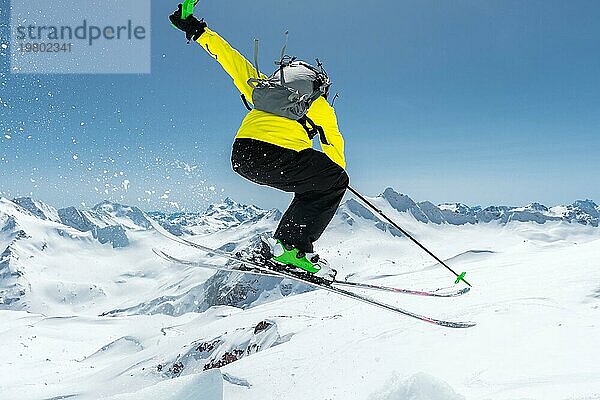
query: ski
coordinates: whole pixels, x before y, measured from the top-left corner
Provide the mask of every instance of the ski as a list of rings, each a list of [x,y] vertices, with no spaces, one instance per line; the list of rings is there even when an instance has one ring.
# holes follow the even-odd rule
[[[280,277],[292,279],[302,283],[334,293],[387,310],[433,324],[450,328],[466,328],[475,326],[475,322],[456,322],[437,319],[422,315],[385,303],[355,293],[341,288],[325,284],[321,284],[310,280],[304,279],[298,276],[280,271],[270,269],[267,267],[245,260],[225,251],[213,249],[206,246],[183,239],[166,232],[163,228],[152,223],[155,228],[160,234],[173,241],[202,250],[210,254],[216,254],[234,261],[240,262],[246,265]],[[197,263],[200,266],[205,264]]]
[[[225,270],[229,272],[235,272],[246,273],[291,279],[317,288],[322,289],[378,307],[436,325],[452,328],[467,328],[476,325],[472,322],[456,322],[436,319],[422,315],[385,303],[325,283],[320,283],[300,277],[294,274],[272,269],[268,267],[240,258],[233,254],[228,253],[198,245],[209,250],[207,251],[244,264],[251,267],[247,270],[235,270],[230,268],[222,267],[210,266],[204,263],[180,259],[172,256],[163,251],[157,249],[153,249],[154,253],[162,258],[172,262],[184,265]]]
[[[367,289],[413,295],[429,297],[457,297],[466,294],[471,290],[468,286],[457,290],[453,289],[448,290],[438,289],[433,291],[419,290],[415,290],[393,287],[369,284],[349,281],[337,281],[337,280],[332,283],[341,286],[345,286],[363,289]]]
[[[333,280],[329,284],[335,286],[342,286],[361,289],[365,289],[404,294],[428,297],[457,297],[467,293],[471,289],[468,287],[462,288],[457,290],[451,289],[450,290],[438,289],[434,291],[416,290],[370,284],[348,281]],[[153,249],[153,252],[158,256],[169,261],[185,265],[228,272],[237,272],[256,275],[269,276],[275,276],[271,271],[256,270],[256,268],[249,267],[243,262],[236,257],[236,261],[239,261],[239,266],[235,268],[226,266],[220,266],[179,259],[172,256],[158,249]]]

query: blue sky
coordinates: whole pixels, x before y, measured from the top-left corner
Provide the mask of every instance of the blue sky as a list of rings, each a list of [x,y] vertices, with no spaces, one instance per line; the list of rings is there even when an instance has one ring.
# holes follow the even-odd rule
[[[301,4],[271,0],[200,0],[197,13],[245,55],[252,58],[252,38],[261,38],[261,65],[265,70],[278,55],[286,28],[290,31],[288,53],[310,60],[320,57],[340,94],[335,106],[347,148],[348,170],[355,188],[374,196],[389,185],[417,200],[458,201],[473,205],[522,204],[537,200],[550,205],[586,198],[600,199],[597,173],[600,169],[600,36],[599,1],[427,1],[333,1],[305,0]],[[148,75],[17,75],[8,73],[8,50],[1,48],[0,99],[0,194],[8,197],[30,194],[58,206],[84,203],[90,205],[107,198],[151,209],[180,207],[197,210],[225,196],[267,207],[285,207],[291,196],[246,182],[230,170],[229,156],[231,144],[245,110],[230,79],[198,45],[186,45],[183,34],[172,28],[166,18],[178,2],[156,1],[152,3],[152,73]],[[0,0],[1,43],[8,43],[7,0]]]

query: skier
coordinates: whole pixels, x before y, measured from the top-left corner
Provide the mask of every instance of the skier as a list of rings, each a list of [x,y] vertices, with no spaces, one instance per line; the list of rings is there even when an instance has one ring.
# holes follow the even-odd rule
[[[319,277],[329,280],[335,279],[336,271],[314,252],[313,244],[321,235],[331,220],[345,193],[350,179],[345,171],[344,142],[339,130],[334,109],[327,101],[330,81],[319,62],[319,69],[294,58],[284,57],[283,50],[278,70],[270,78],[259,72],[257,61],[254,66],[220,36],[208,28],[206,23],[192,15],[182,20],[182,4],[169,18],[175,27],[185,32],[188,41],[194,40],[211,56],[216,60],[231,77],[249,109],[248,101],[256,106],[245,117],[236,135],[231,158],[233,170],[243,177],[255,183],[294,193],[293,200],[283,216],[272,238],[268,240],[270,255],[274,261],[287,265],[291,265]],[[323,152],[312,149],[312,138],[318,133]],[[285,107],[272,107],[273,101],[285,101]],[[276,93],[278,89],[284,92],[283,100]],[[289,86],[293,85],[294,78],[297,85],[291,92]]]

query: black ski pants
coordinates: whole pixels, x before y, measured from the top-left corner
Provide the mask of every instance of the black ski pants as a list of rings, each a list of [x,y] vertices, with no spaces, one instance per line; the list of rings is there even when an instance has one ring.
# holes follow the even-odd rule
[[[311,149],[306,149],[299,152],[268,143],[252,139],[239,138],[234,141],[232,156],[232,168],[241,176],[256,183],[295,193],[293,200],[283,216],[273,237],[306,253],[314,253],[313,244],[321,235],[333,217],[350,182],[345,170],[329,159],[324,153]]]

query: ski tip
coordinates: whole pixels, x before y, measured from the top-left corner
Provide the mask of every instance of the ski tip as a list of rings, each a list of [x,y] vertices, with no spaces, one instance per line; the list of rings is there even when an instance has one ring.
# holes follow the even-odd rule
[[[464,294],[468,293],[471,289],[471,287],[464,287],[466,288],[462,288],[459,292],[460,294]]]
[[[452,327],[460,329],[461,328],[469,328],[473,327],[477,325],[475,322],[465,322],[461,323],[457,323]]]
[[[462,329],[469,328],[473,327],[477,325],[475,322],[467,321],[469,322],[458,322],[454,321],[436,320],[431,319],[425,321],[430,322],[436,325],[448,328]]]
[[[162,252],[162,251],[156,248],[152,248],[152,251],[155,255],[160,256]]]

